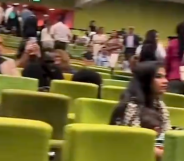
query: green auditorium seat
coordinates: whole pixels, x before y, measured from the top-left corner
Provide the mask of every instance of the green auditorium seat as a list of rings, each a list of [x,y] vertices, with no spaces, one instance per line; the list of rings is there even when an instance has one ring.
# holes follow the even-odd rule
[[[83,97],[90,98],[97,98],[98,92],[98,86],[94,84],[86,83],[77,82],[62,80],[53,80],[51,83],[51,87],[50,92],[52,93],[63,94],[68,96],[72,98],[72,100],[76,99],[77,98]],[[75,111],[73,106],[70,110],[73,112]]]
[[[63,143],[62,138],[63,140],[63,129],[64,127],[67,123],[67,115],[69,106],[70,98],[66,96],[62,95],[55,94],[49,93],[36,92],[21,90],[13,90],[9,89],[11,90],[4,90],[2,94],[2,102],[1,109],[0,111],[2,116],[8,117],[21,118],[27,119],[38,120],[46,122],[53,126],[53,139],[55,139],[50,142],[52,148],[53,147],[58,149],[60,149]]]
[[[113,86],[126,87],[129,85],[129,81],[123,81],[111,79],[103,79],[103,85],[106,86]]]
[[[173,107],[184,108],[184,95],[175,94],[171,93],[165,93],[163,96],[163,100],[167,106]]]
[[[76,116],[75,119],[75,123],[81,123],[98,124],[109,124],[112,113],[118,102],[116,101],[105,100],[85,98],[80,98],[75,100],[76,112],[75,111]]]
[[[111,79],[111,75],[107,73],[99,72],[98,72],[100,75],[102,79]]]
[[[111,86],[103,86],[101,90],[101,98],[104,99],[118,101],[121,95],[126,89],[125,87]]]
[[[70,66],[75,70],[78,71],[84,68],[84,66],[75,64],[71,64]]]
[[[184,129],[184,109],[180,108],[172,107],[168,107],[168,109],[170,113],[170,118],[172,126],[183,127]]]
[[[52,133],[52,127],[44,122],[29,120],[20,119],[4,118],[0,117],[0,144],[1,142],[0,151],[0,160],[3,161],[17,161],[15,160],[22,161],[48,161],[48,155],[49,145],[48,143]]]
[[[38,89],[38,80],[36,79],[21,77],[16,77],[10,76],[0,75],[0,95],[1,96],[2,90],[7,89],[17,89],[26,90],[37,91]],[[1,97],[0,98],[1,101]]]
[[[107,73],[110,73],[110,71],[111,70],[100,67],[90,66],[86,68],[97,72]]]
[[[115,70],[114,73],[116,75],[131,76],[132,78],[133,74],[130,72],[126,72],[121,70]]]
[[[129,81],[133,78],[131,76],[117,75],[112,75],[112,79],[125,81]]]
[[[165,136],[164,151],[164,153],[162,161],[183,161],[184,159],[183,151],[184,149],[184,131],[182,130],[174,130],[167,132]]]
[[[155,155],[153,149],[155,141],[156,133],[152,130],[137,128],[117,126],[104,125],[90,124],[72,124],[66,126],[65,131],[65,137],[66,143],[63,150],[63,161],[121,161],[119,160],[126,161],[155,161]]]

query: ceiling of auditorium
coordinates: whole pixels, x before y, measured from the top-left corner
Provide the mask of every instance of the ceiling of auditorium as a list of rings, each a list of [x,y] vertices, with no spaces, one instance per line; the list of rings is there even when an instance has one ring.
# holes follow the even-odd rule
[[[164,1],[169,2],[182,3],[184,4],[184,0],[156,0],[159,1]]]

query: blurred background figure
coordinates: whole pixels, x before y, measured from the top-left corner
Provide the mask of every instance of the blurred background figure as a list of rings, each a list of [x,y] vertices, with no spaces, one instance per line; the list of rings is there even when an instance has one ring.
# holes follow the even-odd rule
[[[49,48],[53,49],[54,47],[54,41],[51,34],[50,29],[51,31],[51,23],[48,19],[45,23],[45,27],[46,28],[42,29],[41,34],[41,39],[42,47],[45,48]]]
[[[89,32],[91,33],[92,32],[96,32],[97,30],[96,21],[92,20],[93,21],[90,21],[88,28]]]
[[[105,44],[105,43],[107,40],[107,36],[104,32],[104,28],[103,27],[99,27],[96,34],[92,36],[92,42],[91,42],[93,47],[93,51],[94,61],[96,61],[97,57],[98,54],[101,49]]]
[[[108,55],[109,59],[110,67],[113,73],[114,67],[115,69],[116,64],[118,61],[119,55],[122,50],[123,46],[122,43],[119,38],[118,32],[115,30],[113,30],[109,39],[108,41],[107,39],[106,45],[106,49],[109,53],[109,57]]]
[[[125,52],[125,59],[128,60],[129,60],[129,58],[135,54],[136,49],[139,45],[139,43],[140,39],[138,35],[135,34],[134,31],[135,30],[134,27],[129,27],[129,28],[128,32],[124,38]]]
[[[176,29],[178,37],[173,39],[169,41],[169,44],[167,52],[166,60],[166,64],[167,78],[169,82],[168,87],[168,92],[170,92],[180,94],[184,94],[184,83],[182,77],[183,73],[180,72],[180,69],[181,65],[183,66],[184,47],[184,46],[184,22],[183,22],[179,24],[178,25]]]
[[[162,44],[158,42],[158,37],[159,35],[157,31],[153,29],[154,30],[151,30],[147,31],[145,39],[143,43],[143,45],[138,46],[138,48],[136,50],[136,55],[140,57],[139,60],[142,61],[154,61],[156,60],[161,61],[165,61],[166,53],[166,52]]]
[[[58,20],[58,22],[51,27],[51,32],[50,30],[53,39],[55,40],[55,44],[54,47],[55,49],[59,49],[66,50],[68,44],[72,38],[72,34],[68,26],[63,23],[64,22],[64,18],[61,16]]]

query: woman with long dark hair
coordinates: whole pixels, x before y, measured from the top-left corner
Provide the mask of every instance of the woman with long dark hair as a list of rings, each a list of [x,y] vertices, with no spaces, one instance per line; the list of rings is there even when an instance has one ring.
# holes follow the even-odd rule
[[[167,77],[169,81],[168,90],[170,92],[180,94],[184,94],[184,84],[182,80],[181,79],[180,70],[180,66],[181,66],[183,61],[184,47],[184,22],[183,22],[179,24],[178,25],[176,30],[178,38],[173,39],[169,42],[168,51],[167,49],[166,65]]]
[[[119,104],[115,110],[112,116],[110,124],[114,125],[135,126],[139,127],[141,124],[141,113],[143,113],[145,109],[149,108],[154,110],[158,113],[159,113],[162,120],[161,131],[164,132],[170,129],[171,127],[169,119],[169,114],[165,105],[160,99],[160,96],[166,91],[167,87],[167,82],[168,84],[166,77],[165,69],[163,64],[156,61],[147,61],[145,62],[139,63],[133,71],[133,78],[130,83],[129,86],[122,96],[121,96]]]
[[[166,52],[162,44],[160,43],[158,43],[158,32],[155,30],[149,30],[146,34],[145,41],[144,39],[143,45],[140,45],[136,50],[136,55],[138,55],[140,59],[140,63],[142,61],[156,61],[154,60],[164,61],[166,54]]]

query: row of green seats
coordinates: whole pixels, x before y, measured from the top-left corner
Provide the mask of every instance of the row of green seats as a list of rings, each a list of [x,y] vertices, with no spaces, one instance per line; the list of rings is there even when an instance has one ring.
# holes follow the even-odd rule
[[[51,85],[51,92],[56,93],[68,95],[74,99],[82,97],[96,98],[98,94],[98,89],[97,85],[84,83],[67,81],[63,80],[59,81],[60,80],[54,80]],[[0,75],[0,82],[1,80],[0,89],[0,96],[3,89],[21,89],[26,90],[37,91],[38,89],[38,80],[29,78],[21,77],[15,77]],[[128,86],[129,82],[125,81],[121,81],[108,79],[104,79],[103,81],[103,85],[101,88],[101,98],[104,99],[111,100],[115,100],[115,101],[119,100],[121,94],[125,91],[127,86]],[[177,94],[167,93],[163,95],[163,99],[167,106],[174,107],[184,108],[184,96]],[[105,74],[107,73],[102,73]],[[72,89],[77,89],[75,90]],[[1,96],[0,99],[1,101]]]
[[[3,92],[1,112],[2,116],[18,118],[31,119],[43,121],[48,123],[53,126],[54,132],[52,138],[53,140],[50,141],[50,147],[60,149],[60,151],[63,146],[65,149],[65,144],[63,144],[63,132],[64,127],[67,123],[67,109],[69,108],[69,104],[70,98],[66,96],[54,94],[46,93],[25,91],[15,90],[5,90]],[[118,102],[114,101],[103,100],[86,98],[80,98],[75,101],[76,106],[75,115],[76,113],[75,123],[87,123],[89,127],[93,127],[88,124],[108,124],[112,113],[114,109]],[[171,116],[171,124],[179,126],[184,126],[183,115],[184,117],[184,109],[180,108],[168,108],[170,112]],[[65,136],[64,139],[66,139],[66,144],[68,140]],[[104,129],[100,125],[101,130]],[[84,126],[83,124],[79,126]],[[134,128],[129,128],[132,130]],[[92,128],[93,130],[96,128]],[[140,128],[139,131],[140,133]]]
[[[117,161],[121,160],[134,161],[155,161],[155,155],[153,149],[155,141],[156,134],[153,130],[146,129],[127,127],[91,124],[72,124],[66,126],[64,132],[65,143],[62,148],[63,148],[62,161],[83,161],[87,160],[92,161],[96,160],[103,161]],[[49,140],[51,136],[52,130],[51,126],[43,122],[31,120],[6,118],[0,118],[0,136],[1,140],[0,153],[0,160],[14,161],[16,157],[20,161],[44,161],[48,160]],[[183,150],[184,146],[184,131],[170,131],[166,133],[165,140],[163,161],[167,161],[184,160]],[[135,145],[141,145],[138,149]]]

